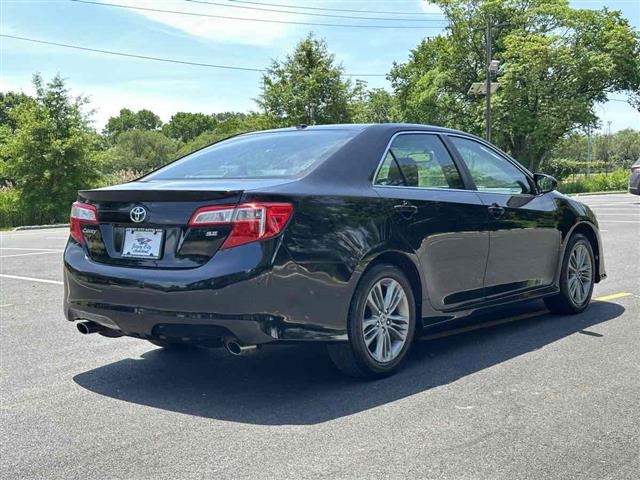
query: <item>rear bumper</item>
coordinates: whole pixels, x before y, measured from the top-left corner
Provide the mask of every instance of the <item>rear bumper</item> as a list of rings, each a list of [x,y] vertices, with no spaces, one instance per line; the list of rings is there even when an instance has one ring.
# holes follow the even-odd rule
[[[233,337],[243,344],[263,344],[279,340],[278,321],[267,317],[252,320],[244,318],[221,318],[215,314],[169,311],[163,311],[109,304],[88,303],[83,305],[72,304],[66,307],[66,315],[69,320],[90,320],[120,334],[139,338],[163,340],[167,339],[198,344],[218,345],[224,337]]]
[[[341,317],[342,295],[332,295],[331,291],[322,292],[334,298],[325,298],[320,309],[312,314],[308,310],[316,305],[317,299],[305,302],[304,297],[310,292],[314,292],[313,279],[298,275],[300,269],[289,260],[285,251],[279,247],[278,241],[256,243],[217,252],[211,261],[199,268],[177,270],[123,267],[97,263],[88,258],[83,247],[70,240],[64,255],[64,310],[68,321],[90,320],[124,335],[150,339],[178,339],[195,343],[210,344],[225,336],[235,337],[242,344],[261,344],[279,341],[297,341],[310,340],[339,341],[346,340],[346,316]]]

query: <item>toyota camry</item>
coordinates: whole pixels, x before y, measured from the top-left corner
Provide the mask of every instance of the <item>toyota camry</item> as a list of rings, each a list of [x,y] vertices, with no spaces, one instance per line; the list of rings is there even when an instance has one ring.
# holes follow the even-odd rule
[[[244,354],[269,343],[324,342],[336,367],[355,377],[380,377],[397,371],[414,341],[430,328],[493,307],[541,297],[552,312],[575,315],[588,307],[594,285],[606,277],[597,220],[589,207],[556,191],[555,178],[530,171],[491,144],[464,132],[422,125],[384,124],[284,128],[235,136],[190,154],[133,182],[111,187],[81,191],[71,209],[70,236],[64,254],[64,314],[83,333],[99,333],[108,337],[131,336],[169,349],[196,345],[225,347],[231,354]]]

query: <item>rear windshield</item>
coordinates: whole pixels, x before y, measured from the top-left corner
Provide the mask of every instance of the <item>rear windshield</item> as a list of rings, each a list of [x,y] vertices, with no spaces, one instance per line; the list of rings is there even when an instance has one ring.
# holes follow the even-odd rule
[[[325,160],[359,132],[358,130],[318,130],[269,132],[244,135],[225,140],[186,156],[146,176],[143,180],[244,178],[270,178],[297,177],[313,166]]]

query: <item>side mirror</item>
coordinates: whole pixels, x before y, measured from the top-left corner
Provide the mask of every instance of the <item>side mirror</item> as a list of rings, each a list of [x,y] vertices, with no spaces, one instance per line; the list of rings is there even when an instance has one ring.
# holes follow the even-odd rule
[[[556,190],[558,183],[556,179],[552,176],[540,173],[534,173],[534,180],[537,188],[540,193],[547,193]]]

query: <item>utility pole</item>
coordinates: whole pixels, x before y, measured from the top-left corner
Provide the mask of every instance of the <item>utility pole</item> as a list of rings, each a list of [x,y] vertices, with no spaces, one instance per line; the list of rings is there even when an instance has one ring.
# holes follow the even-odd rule
[[[492,88],[499,89],[499,82],[493,83],[492,80],[493,73],[499,72],[499,68],[500,62],[496,60],[492,60],[492,29],[510,25],[505,21],[492,25],[491,18],[487,15],[485,31],[486,67],[486,77],[484,82],[473,82],[468,91],[468,95],[485,95],[485,139],[491,142],[492,117],[491,106]],[[480,31],[480,29],[474,29],[474,31]]]
[[[590,123],[587,127],[587,176],[591,175],[590,174],[591,153],[591,128]]]
[[[491,140],[491,86],[492,62],[492,30],[491,19],[487,18],[486,32],[485,36],[486,42],[486,79],[485,83],[486,93],[485,97],[486,101],[485,116],[485,138],[489,143]]]
[[[605,153],[605,175],[608,175],[609,171],[611,140],[612,142],[611,133],[611,125],[612,121],[609,120],[607,123],[608,128],[607,129],[607,133],[606,137],[607,139],[605,144],[606,148]]]

